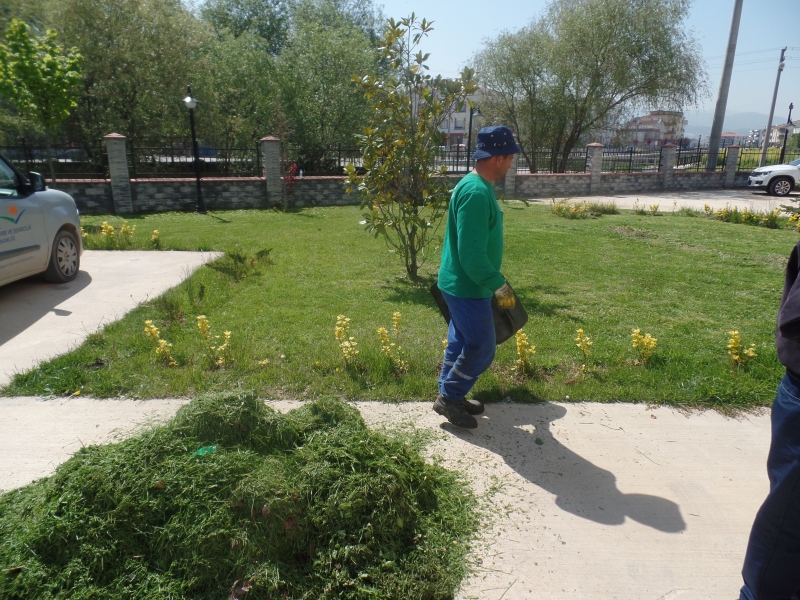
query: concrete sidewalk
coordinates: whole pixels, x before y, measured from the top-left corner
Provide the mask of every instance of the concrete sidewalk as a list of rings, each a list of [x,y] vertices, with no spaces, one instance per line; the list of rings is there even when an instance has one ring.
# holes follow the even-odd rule
[[[490,404],[473,433],[444,425],[427,403],[388,404],[364,401],[356,404],[371,427],[397,428],[414,427],[433,432],[429,454],[441,456],[444,466],[464,472],[489,515],[474,551],[475,569],[457,597],[502,600],[522,598],[571,599],[736,599],[741,585],[740,569],[752,520],[769,487],[765,469],[770,433],[768,414],[729,419],[711,411],[687,415],[671,409],[627,404]],[[124,400],[0,398],[0,437],[3,441],[4,459],[0,465],[0,489],[14,488],[46,475],[83,444],[106,442],[131,433],[137,423],[170,417],[185,400]],[[301,403],[281,400],[270,405],[284,411]]]
[[[30,369],[40,362],[69,351],[80,344],[90,334],[101,329],[106,324],[119,319],[141,302],[154,298],[182,281],[201,265],[218,257],[220,253],[134,251],[85,251],[81,258],[81,268],[76,279],[69,283],[58,285],[47,283],[37,276],[31,277],[0,287],[0,316],[3,326],[0,336],[0,385],[6,385],[16,373]]]
[[[593,202],[615,202],[618,208],[631,210],[638,199],[638,205],[647,209],[650,205],[659,204],[659,212],[666,213],[686,207],[702,211],[705,204],[717,210],[728,205],[732,208],[736,206],[741,210],[745,208],[756,211],[769,211],[779,207],[783,204],[790,206],[795,204],[792,200],[800,200],[800,193],[794,192],[783,198],[771,196],[764,191],[750,190],[746,188],[741,189],[670,192],[662,192],[601,196],[591,196],[569,197],[572,202],[586,201]],[[551,200],[539,198],[529,200],[529,202],[550,204]]]

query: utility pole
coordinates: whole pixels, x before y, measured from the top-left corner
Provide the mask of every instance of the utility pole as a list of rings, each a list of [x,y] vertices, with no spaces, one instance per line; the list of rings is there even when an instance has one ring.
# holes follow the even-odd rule
[[[771,131],[774,112],[779,86],[781,74],[785,66],[784,58],[787,47],[782,48],[776,80],[767,126],[765,132],[765,137],[763,141],[763,147],[759,166],[761,167],[765,166]]]
[[[789,126],[793,125],[791,118],[792,111],[794,107],[793,103],[790,103],[789,108],[789,114],[787,120],[787,128],[784,131],[784,136],[782,149],[781,151],[779,163],[782,164],[784,163],[787,142],[789,130],[788,127]]]
[[[734,8],[730,30],[727,51],[724,64],[723,75],[721,80],[709,142],[709,148],[706,167],[706,171],[715,171],[720,141],[725,115],[732,71],[734,61],[743,2],[743,0],[735,0]]]

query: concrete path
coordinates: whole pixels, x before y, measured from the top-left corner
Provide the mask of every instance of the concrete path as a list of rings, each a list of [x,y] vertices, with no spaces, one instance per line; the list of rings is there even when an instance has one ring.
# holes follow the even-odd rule
[[[461,599],[509,600],[518,598],[659,600],[664,599],[735,600],[741,583],[740,569],[752,520],[769,487],[764,466],[769,444],[769,417],[765,414],[729,419],[711,411],[687,415],[671,409],[625,404],[491,404],[473,433],[444,425],[428,404],[356,403],[371,427],[418,427],[435,434],[428,452],[442,457],[445,466],[465,472],[488,515],[473,555],[475,570],[457,597]],[[0,398],[0,433],[4,457],[0,465],[0,489],[14,488],[46,475],[83,444],[105,442],[132,431],[136,423],[170,416],[184,400],[124,400]],[[270,404],[281,411],[298,406],[299,402],[283,401]]]
[[[754,191],[747,189],[734,189],[732,190],[714,190],[631,194],[602,196],[590,196],[570,197],[570,201],[615,202],[618,208],[631,209],[638,199],[639,206],[646,207],[658,203],[660,212],[665,213],[685,207],[701,211],[705,203],[717,210],[729,204],[731,208],[736,205],[740,210],[746,208],[759,211],[767,211],[779,208],[782,204],[793,206],[792,200],[800,201],[800,192],[792,192],[788,197],[778,198],[770,195],[763,191]],[[551,199],[531,199],[530,202],[550,204]]]
[[[30,369],[40,362],[68,351],[80,344],[91,333],[120,318],[142,301],[155,297],[179,283],[204,263],[217,257],[217,253],[132,251],[85,251],[81,258],[81,269],[76,279],[69,283],[60,285],[46,283],[38,275],[0,287],[0,321],[3,325],[0,331],[0,385],[6,385],[15,373]]]

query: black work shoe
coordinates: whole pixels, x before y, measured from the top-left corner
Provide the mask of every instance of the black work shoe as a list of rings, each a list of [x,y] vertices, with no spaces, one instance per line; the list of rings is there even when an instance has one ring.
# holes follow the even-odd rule
[[[467,429],[472,429],[477,428],[477,420],[471,415],[466,412],[466,402],[462,401],[455,402],[447,400],[440,396],[433,404],[433,410],[437,413],[447,418],[450,423],[456,426]]]
[[[465,411],[470,415],[481,415],[484,411],[484,407],[483,403],[477,400],[466,399],[463,400],[464,406]],[[441,398],[443,402],[449,402],[440,394],[437,398],[437,400]]]

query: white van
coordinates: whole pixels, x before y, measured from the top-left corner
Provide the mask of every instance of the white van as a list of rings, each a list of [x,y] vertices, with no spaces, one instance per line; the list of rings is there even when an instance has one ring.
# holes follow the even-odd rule
[[[64,192],[48,189],[41,174],[31,172],[26,177],[0,154],[0,285],[42,272],[47,282],[62,283],[73,280],[78,274],[82,250],[79,215],[74,199]]]

